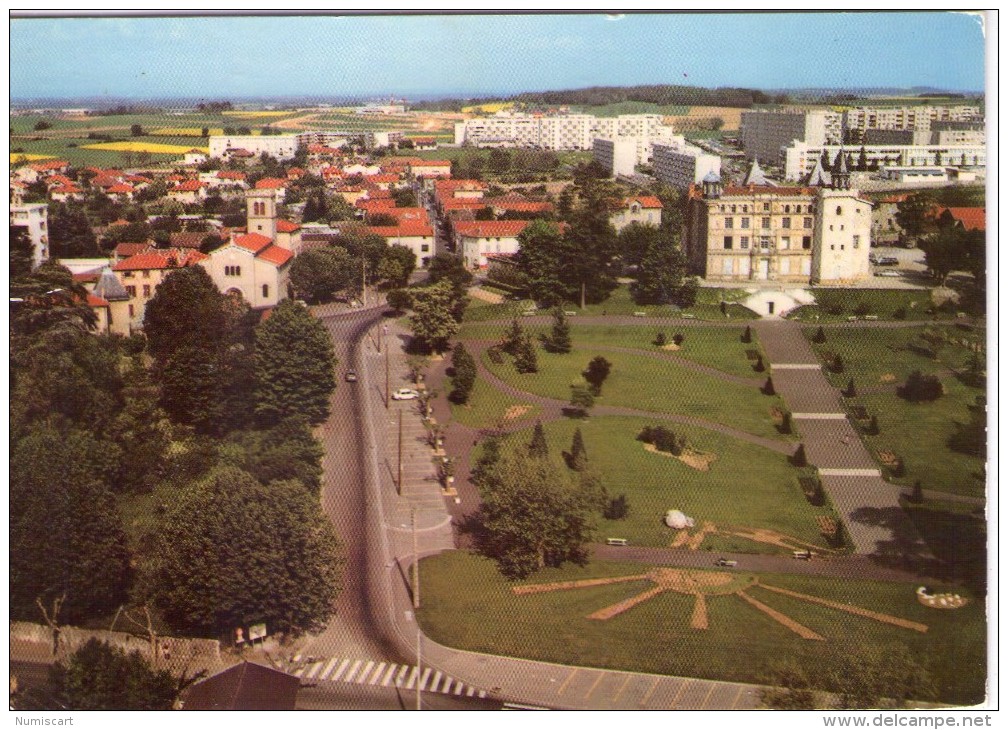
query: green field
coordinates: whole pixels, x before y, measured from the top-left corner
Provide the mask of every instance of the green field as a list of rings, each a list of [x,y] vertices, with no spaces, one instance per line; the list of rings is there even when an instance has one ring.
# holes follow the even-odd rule
[[[980,703],[984,696],[986,631],[983,601],[976,601],[957,611],[940,611],[924,607],[915,600],[915,585],[770,574],[758,575],[758,582],[886,613],[928,625],[926,634],[896,627],[774,593],[757,585],[746,590],[748,594],[824,636],[825,641],[804,640],[732,594],[708,597],[709,630],[691,629],[692,596],[668,591],[606,621],[590,620],[588,614],[646,590],[652,583],[639,581],[516,597],[490,560],[455,550],[421,561],[425,597],[418,615],[422,628],[432,639],[451,647],[566,664],[760,684],[769,665],[783,657],[795,660],[819,688],[830,689],[829,674],[851,648],[905,645],[927,670],[940,693],[937,700],[952,704]],[[544,569],[527,582],[538,583],[646,573],[654,566],[596,561],[585,568]],[[743,584],[756,576],[734,573],[734,581]]]
[[[625,493],[631,509],[626,520],[599,520],[599,540],[612,536],[628,538],[632,545],[669,546],[676,533],[661,522],[669,509],[679,509],[696,521],[697,529],[706,521],[712,521],[720,532],[705,539],[700,549],[760,553],[780,553],[782,548],[731,534],[734,528],[757,528],[775,531],[825,550],[826,545],[815,520],[818,515],[836,516],[829,506],[813,507],[807,501],[798,482],[799,473],[782,454],[714,432],[644,418],[592,417],[584,421],[556,420],[544,424],[552,459],[563,465],[562,452],[569,449],[576,426],[582,430],[590,468],[599,475],[611,499]],[[699,470],[669,456],[650,452],[636,438],[643,427],[661,424],[686,437],[688,447],[714,456],[707,472]],[[531,428],[509,437],[509,442],[519,447],[531,440]]]
[[[839,353],[844,361],[844,373],[828,375],[835,385],[844,385],[852,376],[859,393],[853,401],[864,405],[869,413],[877,416],[880,429],[878,436],[864,436],[870,450],[888,449],[905,459],[906,475],[893,481],[911,486],[919,478],[925,488],[979,497],[984,493],[984,462],[979,458],[954,451],[947,446],[948,439],[957,431],[957,424],[967,424],[971,416],[970,407],[985,390],[968,386],[951,372],[965,366],[973,356],[969,349],[956,342],[950,342],[939,348],[936,360],[906,349],[907,342],[918,341],[923,327],[894,329],[868,328],[855,329],[833,328],[826,330],[827,342],[816,347],[820,354]],[[938,375],[945,389],[945,395],[930,403],[910,403],[897,395],[895,389],[915,370]],[[953,327],[931,327],[933,331],[943,331],[958,339],[983,341],[983,331],[965,332]],[[806,327],[806,336],[812,336],[816,330]]]
[[[772,422],[770,411],[772,407],[782,408],[779,398],[764,396],[757,387],[749,387],[726,381],[685,368],[673,362],[630,353],[606,351],[604,356],[612,363],[611,373],[602,388],[601,396],[595,399],[596,407],[602,405],[619,406],[641,410],[692,416],[730,426],[757,435],[774,438],[779,436]],[[521,390],[567,402],[570,397],[572,383],[583,383],[581,373],[592,358],[601,353],[589,347],[562,354],[553,354],[540,350],[538,356],[539,372],[531,374],[518,374],[508,357],[503,364],[495,364],[484,354],[483,361],[486,368],[510,385]]]
[[[804,306],[797,309],[787,317],[803,321],[837,322],[846,321],[850,316],[861,317],[871,314],[879,319],[899,319],[898,310],[902,310],[902,318],[911,321],[925,320],[943,317],[951,317],[950,313],[935,312],[929,289],[915,290],[891,289],[811,288],[818,306]]]
[[[597,106],[576,105],[571,107],[572,111],[591,114],[600,117],[612,117],[630,114],[659,114],[671,116],[689,114],[690,106],[670,104],[662,105],[653,102],[625,101]]]
[[[487,383],[485,379],[478,377],[471,392],[467,403],[463,405],[451,403],[452,419],[470,428],[487,428],[504,426],[519,420],[526,420],[534,416],[540,411],[540,407],[515,398],[498,390]],[[516,409],[511,411],[512,417],[508,418],[509,409]],[[521,414],[514,415],[520,408]]]

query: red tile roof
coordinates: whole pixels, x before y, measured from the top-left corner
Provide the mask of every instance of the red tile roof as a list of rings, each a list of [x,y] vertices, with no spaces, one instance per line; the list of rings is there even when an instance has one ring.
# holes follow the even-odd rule
[[[102,298],[91,293],[87,293],[87,302],[88,306],[93,307],[109,307],[110,305],[108,301]]]
[[[160,270],[188,266],[209,258],[205,254],[192,250],[164,249],[162,250],[148,250],[129,257],[113,266],[113,271],[150,270]]]
[[[244,181],[246,178],[246,173],[239,171],[223,170],[219,170],[216,175],[218,179],[224,179]]]
[[[394,183],[399,181],[400,179],[399,175],[388,173],[383,174],[365,175],[364,178],[364,183],[369,184]]]
[[[387,211],[395,207],[395,201],[390,198],[380,198],[378,199],[367,198],[358,200],[354,204],[356,208],[369,212]]]
[[[287,172],[288,178],[297,178],[305,175],[306,171],[299,167],[291,167]]]
[[[484,221],[458,222],[454,223],[455,230],[460,236],[472,238],[509,237],[517,237],[529,223],[529,221],[517,220],[503,220],[501,221]]]
[[[638,202],[642,208],[649,209],[662,209],[663,206],[660,200],[654,196],[637,196],[624,199],[624,203],[625,207],[629,207],[634,201]]]
[[[942,208],[940,207],[936,209],[936,215],[940,216],[946,211],[967,230],[986,230],[986,212],[984,207],[954,207]]]
[[[121,258],[126,258],[142,252],[151,247],[151,244],[144,242],[120,242],[114,249],[115,256]]]
[[[426,222],[430,219],[427,210],[421,207],[407,207],[401,208],[397,207],[386,210],[386,212],[401,221],[405,221],[418,220]]]
[[[272,244],[272,239],[257,233],[249,233],[234,238],[233,243],[238,246],[251,251],[256,254],[266,247]]]
[[[422,167],[451,167],[451,161],[447,160],[424,160],[421,162],[416,162],[411,164],[411,166]]]
[[[376,235],[386,238],[411,237],[433,237],[434,233],[433,227],[428,224],[422,223],[415,221],[401,221],[398,226],[369,226],[368,231]]]
[[[246,149],[242,148],[230,148],[224,152],[233,157],[238,157],[247,158],[256,156],[252,152]]]
[[[445,210],[474,209],[481,209],[488,206],[488,202],[482,198],[452,198],[448,197],[440,202],[441,208]]]
[[[198,192],[203,186],[203,184],[197,180],[188,180],[184,182],[181,182],[173,188],[173,192]]]
[[[202,240],[209,234],[201,232],[175,232],[170,234],[170,244],[172,247],[192,249],[197,249],[201,248]]]
[[[97,268],[89,271],[79,273],[75,273],[71,276],[75,282],[86,283],[97,282],[103,269]]]
[[[76,194],[82,192],[76,185],[72,184],[59,185],[49,189],[50,194]]]
[[[122,183],[119,183],[108,188],[106,192],[113,194],[128,194],[133,192],[134,188],[130,185]]]
[[[275,245],[270,245],[257,254],[257,258],[261,259],[274,264],[281,266],[285,264],[293,258],[293,252]]]
[[[488,206],[498,209],[510,211],[535,213],[538,212],[552,212],[554,208],[553,204],[547,201],[500,201],[493,199],[483,199],[481,202]]]
[[[263,178],[256,182],[255,187],[257,189],[277,189],[285,187],[287,183],[287,179],[275,178]]]
[[[64,160],[50,160],[52,161],[47,161],[32,163],[28,166],[37,172],[44,172],[70,166],[68,162]]]
[[[291,233],[301,229],[301,226],[285,219],[278,219],[276,225],[276,230],[279,232]]]
[[[74,181],[70,178],[64,175],[58,173],[49,176],[46,180],[46,184],[51,186],[59,184],[68,185],[74,184]]]

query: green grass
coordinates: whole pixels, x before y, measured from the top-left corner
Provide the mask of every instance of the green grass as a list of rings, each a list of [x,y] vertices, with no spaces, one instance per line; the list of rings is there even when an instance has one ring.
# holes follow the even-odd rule
[[[581,427],[591,469],[599,474],[610,498],[626,494],[631,510],[626,520],[599,520],[599,540],[612,536],[625,537],[634,545],[668,546],[676,533],[662,523],[667,510],[679,509],[695,519],[698,527],[707,519],[720,528],[735,527],[760,528],[773,530],[825,548],[815,520],[818,515],[837,516],[829,507],[814,508],[806,500],[798,482],[799,471],[790,465],[784,455],[717,433],[644,418],[594,416],[582,421],[562,420],[544,423],[552,458],[562,464],[562,452],[570,449],[574,428]],[[670,456],[648,452],[636,437],[645,425],[663,425],[686,437],[689,447],[715,456],[708,472],[699,471]],[[700,549],[771,553],[781,552],[779,548],[732,535],[710,536]],[[531,438],[531,428],[508,438],[515,445],[527,443]]]
[[[959,502],[936,500],[927,500],[918,506],[904,501],[904,507],[918,531],[935,555],[947,565],[953,579],[964,584],[972,591],[981,595],[985,593],[987,580],[987,527],[983,510],[972,505]]]
[[[518,418],[526,419],[535,415],[540,411],[540,407],[515,398],[498,390],[487,384],[484,378],[478,377],[466,405],[451,404],[452,419],[470,428],[487,428],[509,424],[513,420],[505,420],[505,413],[513,406],[524,406],[527,410]]]
[[[763,396],[758,388],[739,385],[681,367],[673,362],[629,353],[606,351],[604,356],[612,363],[611,373],[602,388],[601,396],[596,399],[596,405],[620,406],[642,410],[694,416],[731,426],[760,436],[778,437],[770,416],[770,407],[782,407],[779,398]],[[538,356],[539,372],[532,374],[519,374],[507,358],[503,364],[494,364],[484,355],[484,365],[508,384],[521,390],[567,402],[570,397],[570,384],[583,382],[581,372],[599,351],[589,348],[577,348],[566,354],[553,354],[540,350]]]
[[[941,694],[938,700],[953,704],[979,703],[983,698],[985,670],[985,619],[983,602],[975,601],[958,611],[937,611],[918,604],[914,585],[769,574],[759,576],[760,582],[884,612],[927,624],[930,630],[923,634],[799,601],[756,587],[747,590],[753,597],[782,611],[827,638],[825,642],[803,640],[734,595],[708,597],[709,630],[702,631],[689,628],[693,597],[668,591],[608,621],[587,620],[587,614],[643,591],[652,584],[642,581],[516,597],[490,560],[455,550],[422,561],[426,597],[418,615],[423,630],[437,642],[463,649],[575,665],[753,683],[761,683],[766,667],[784,655],[795,660],[821,688],[829,688],[827,677],[839,653],[858,646],[885,646],[897,642],[905,644],[930,673]],[[645,573],[651,566],[595,561],[586,568],[570,567],[540,571],[530,582],[538,583]]]
[[[946,370],[963,368],[974,355],[960,344],[949,343],[939,349],[937,361],[906,349],[907,343],[918,338],[923,327],[894,329],[859,328],[826,330],[827,342],[817,347],[819,352],[839,353],[844,360],[844,373],[828,375],[835,386],[845,385],[852,376],[859,393],[853,402],[863,404],[869,413],[877,416],[880,432],[877,436],[865,436],[866,443],[873,452],[883,449],[890,450],[904,459],[906,475],[893,481],[910,486],[920,478],[925,488],[978,497],[984,494],[984,464],[980,458],[952,451],[946,442],[958,429],[957,424],[967,424],[971,416],[969,408],[985,390],[968,386]],[[908,375],[915,370],[939,375],[946,393],[931,403],[910,403],[897,395],[894,387],[905,382]],[[967,333],[947,326],[944,330],[957,339],[983,340],[983,333]],[[810,338],[816,330],[807,327],[805,332]],[[887,385],[882,381],[894,377]]]
[[[851,316],[873,315],[882,320],[897,319],[894,315],[901,308],[905,313],[905,319],[912,321],[950,317],[948,312],[927,312],[933,308],[930,290],[825,288],[814,288],[810,291],[815,297],[818,306],[802,306],[790,313],[787,318],[803,321],[837,322],[846,320]]]

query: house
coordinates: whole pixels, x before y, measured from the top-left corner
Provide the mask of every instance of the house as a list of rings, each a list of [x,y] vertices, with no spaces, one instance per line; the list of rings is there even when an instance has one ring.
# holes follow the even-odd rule
[[[273,243],[273,239],[258,233],[249,233],[239,236],[232,236],[229,241],[200,261],[222,293],[239,296],[255,310],[275,306],[281,300],[288,297],[290,263],[295,256],[292,252]]]
[[[530,221],[518,220],[501,220],[499,221],[459,221],[454,224],[455,249],[460,255],[466,268],[473,270],[487,269],[487,254],[513,254],[518,252],[520,247],[518,237],[528,225]]]
[[[203,239],[209,234],[205,232],[194,232],[184,231],[182,232],[172,232],[170,235],[169,246],[173,248],[200,250]]]
[[[484,199],[485,205],[490,208],[495,217],[499,218],[511,214],[517,216],[530,218],[539,217],[546,217],[553,214],[555,209],[552,203],[548,201],[535,201],[526,199],[521,196],[509,195],[490,199]]]
[[[206,186],[198,180],[185,180],[187,181],[177,183],[175,187],[168,191],[167,196],[168,198],[187,205],[193,205],[201,203],[206,196]]]
[[[15,171],[15,176],[19,181],[30,184],[43,180],[54,174],[65,174],[69,172],[70,166],[68,162],[64,160],[49,160],[31,163],[17,168]]]
[[[654,196],[637,196],[624,199],[620,208],[610,216],[609,221],[618,232],[632,223],[656,227],[660,227],[663,206],[660,200]]]
[[[99,332],[106,332],[127,336],[131,334],[131,320],[129,311],[130,295],[110,267],[105,267],[101,271],[95,284],[90,288],[89,303],[98,315],[100,320],[104,319],[104,328],[99,323]],[[92,304],[91,296],[96,300]]]
[[[398,245],[408,248],[415,254],[418,265],[425,267],[435,252],[435,242],[434,229],[429,223],[412,221],[401,221],[395,226],[368,226],[368,232],[383,237],[389,246]]]
[[[433,150],[437,148],[437,141],[435,137],[431,136],[424,136],[422,137],[414,137],[410,138],[413,144],[414,149],[419,150]]]
[[[119,278],[129,296],[127,313],[131,328],[135,330],[142,329],[146,303],[154,294],[156,288],[166,276],[176,269],[201,263],[208,257],[198,251],[186,249],[149,249],[135,254],[113,265],[112,269]]]
[[[938,207],[932,212],[940,225],[957,225],[968,231],[981,230],[986,230],[986,211],[984,207]]]
[[[892,245],[898,243],[903,238],[903,229],[898,223],[896,217],[898,210],[898,205],[909,197],[909,192],[899,194],[888,194],[874,201],[872,213],[872,245]]]
[[[423,160],[425,161],[411,163],[409,167],[409,175],[414,178],[451,178],[451,162],[447,160]]]
[[[204,163],[208,161],[209,155],[205,152],[199,149],[193,148],[184,153],[182,163],[185,166],[196,166]]]
[[[113,252],[115,261],[118,262],[149,249],[155,248],[154,242],[148,239],[146,242],[121,242],[117,244]]]
[[[84,196],[80,188],[74,183],[58,185],[49,188],[49,195],[50,199],[57,202],[66,202],[72,200],[82,200]]]
[[[135,193],[133,186],[126,183],[118,183],[110,187],[104,192],[111,198],[120,202],[132,202]]]

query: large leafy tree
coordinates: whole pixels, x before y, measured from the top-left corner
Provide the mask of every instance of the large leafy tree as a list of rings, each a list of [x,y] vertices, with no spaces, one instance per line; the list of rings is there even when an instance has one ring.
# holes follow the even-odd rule
[[[356,261],[355,269],[356,275],[360,277],[361,258],[365,264],[365,273],[368,283],[375,283],[378,279],[378,271],[380,262],[388,247],[387,240],[379,235],[352,230],[336,239],[336,244],[346,250]]]
[[[65,661],[50,668],[49,683],[46,693],[51,701],[45,703],[47,709],[94,710],[171,710],[180,692],[180,683],[168,669],[155,670],[138,651],[129,652],[92,637]]]
[[[166,463],[166,453],[171,440],[171,431],[166,414],[159,406],[160,391],[149,377],[149,373],[137,356],[124,376],[122,389],[123,405],[109,427],[110,435],[119,446],[123,454],[114,487],[117,491],[146,493],[153,489]]]
[[[461,322],[468,302],[467,292],[473,278],[472,273],[466,269],[459,258],[451,254],[442,252],[431,258],[427,268],[428,276],[426,284],[431,285],[444,280],[448,281],[451,287],[452,307],[452,315],[457,322]]]
[[[330,616],[338,590],[342,567],[342,552],[334,530],[310,492],[296,480],[278,481],[265,485],[248,473],[236,468],[219,468],[203,480],[182,491],[157,530],[148,536],[149,548],[139,569],[140,594],[160,611],[172,629],[208,636],[228,635],[237,627],[265,621],[270,631],[308,631],[320,628]]]
[[[266,423],[274,423],[288,417],[299,415],[314,424],[322,422],[329,414],[329,398],[336,386],[334,371],[337,362],[329,333],[321,321],[315,319],[307,309],[290,300],[285,300],[274,309],[269,318],[257,326],[255,336],[256,344],[255,359],[258,384],[256,391],[256,413]]]
[[[449,397],[455,403],[463,404],[467,402],[477,377],[477,366],[475,360],[462,343],[458,342],[453,349],[452,360],[453,375],[452,379],[453,389]]]
[[[502,573],[509,578],[523,578],[548,565],[557,566],[567,561],[582,565],[588,561],[587,545],[594,533],[596,500],[590,491],[549,459],[530,456],[527,451],[501,448],[492,463],[480,465],[478,484],[482,498],[481,521],[484,531],[481,549],[496,561]]]
[[[32,270],[33,260],[33,247],[26,228],[20,226],[9,226],[9,272],[12,280],[29,276]]]
[[[970,270],[971,266],[971,253],[976,253],[975,246],[970,247],[970,240],[977,237],[957,226],[942,226],[935,232],[920,240],[919,247],[925,254],[925,262],[936,281],[943,285],[950,273],[955,270]],[[986,262],[981,258],[981,271]],[[979,240],[984,240],[980,235]]]
[[[897,204],[897,210],[895,216],[896,223],[901,227],[910,238],[915,239],[934,231],[935,221],[932,211],[935,203],[933,195],[926,191],[922,191],[911,195]]]
[[[406,246],[393,245],[387,248],[380,259],[377,272],[378,279],[391,288],[398,288],[405,287],[409,282],[410,277],[416,267],[416,254]]]
[[[452,284],[447,280],[442,280],[435,284],[414,290],[413,295],[413,312],[409,319],[413,334],[420,348],[426,351],[443,352],[447,349],[448,343],[458,332],[458,323],[453,315],[454,298]]]
[[[87,305],[87,292],[82,285],[74,281],[72,273],[66,268],[51,260],[42,263],[35,271],[23,276],[12,277],[10,285],[11,308],[11,332],[15,339],[31,335],[50,328],[69,327],[82,331],[93,330],[97,321],[96,315]],[[15,340],[12,344],[12,349],[17,349],[18,344]]]
[[[95,467],[102,446],[89,435],[80,431],[61,432],[46,426],[38,426],[12,446],[10,461],[10,596],[12,617],[36,620],[40,618],[36,599],[48,606],[52,600],[65,596],[59,618],[63,622],[74,622],[90,617],[107,615],[125,601],[128,578],[128,558],[126,540],[113,496],[99,476],[102,469]]]
[[[146,303],[144,319],[144,332],[148,341],[148,350],[155,358],[164,359],[183,347],[217,350],[225,340],[229,323],[224,298],[205,269],[200,266],[191,266],[178,269],[170,273],[155,290],[154,296]]]
[[[295,258],[291,266],[290,275],[291,283],[299,296],[312,303],[329,301],[335,293],[353,286],[359,281],[359,265],[355,267],[352,258],[345,249],[338,247],[308,249]]]
[[[79,204],[54,202],[50,204],[48,211],[48,224],[50,247],[53,257],[84,257],[98,255],[99,251],[96,238],[83,206]]]
[[[662,231],[650,241],[646,250],[640,261],[637,280],[631,287],[631,292],[636,302],[643,304],[676,304],[680,306],[692,306],[696,292],[696,281],[687,278],[687,260],[674,235],[670,232]]]
[[[559,305],[566,299],[573,301],[573,294],[562,276],[562,269],[574,256],[569,244],[555,224],[540,220],[531,222],[518,237],[520,248],[515,258],[518,268],[526,278],[529,294],[535,301],[548,305]]]
[[[230,433],[222,451],[226,454],[222,460],[248,472],[265,484],[273,481],[294,479],[300,482],[314,493],[318,493],[321,485],[323,448],[312,434],[307,422],[300,415],[282,421],[270,428],[258,430],[237,431]]]

